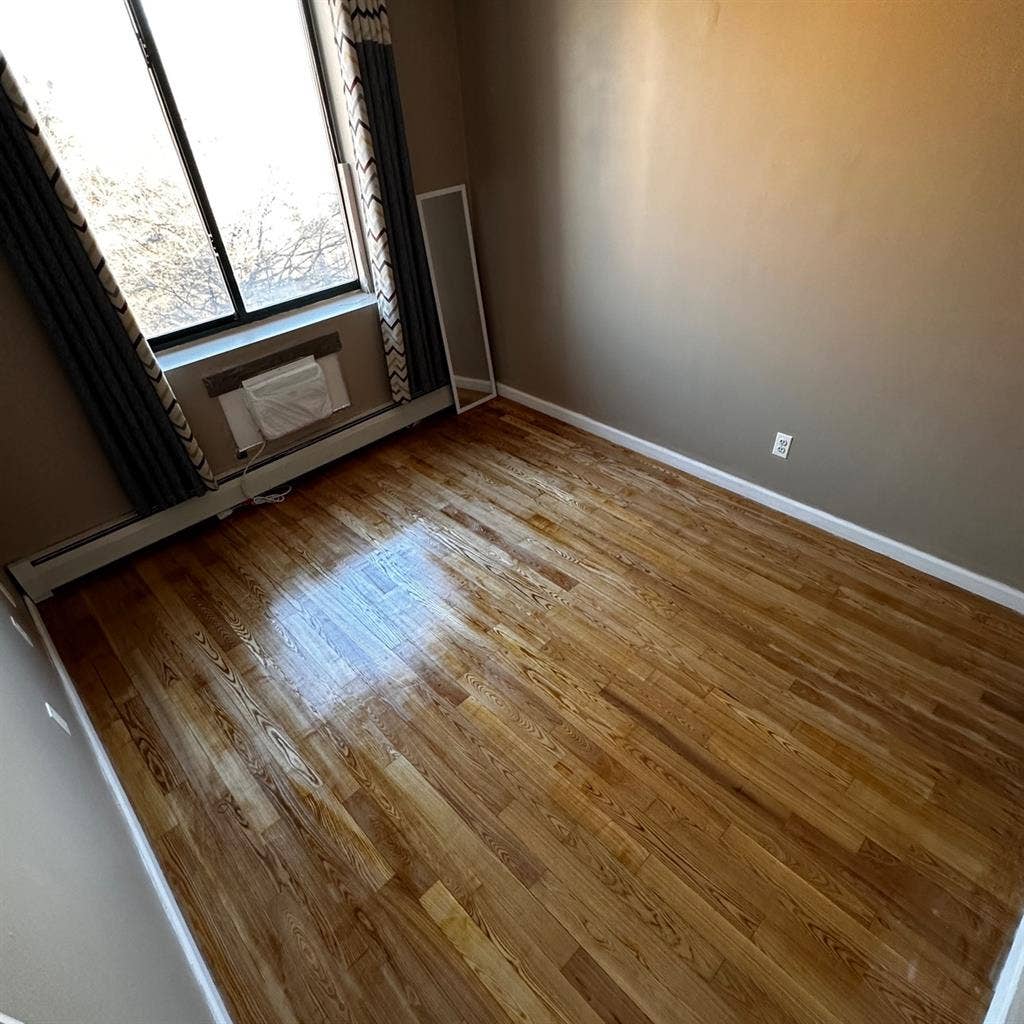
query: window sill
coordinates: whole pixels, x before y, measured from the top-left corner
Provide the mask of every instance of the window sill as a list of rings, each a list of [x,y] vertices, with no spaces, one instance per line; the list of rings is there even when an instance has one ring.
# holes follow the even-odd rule
[[[375,295],[365,292],[349,292],[342,295],[280,314],[258,322],[229,328],[219,333],[156,354],[157,361],[165,373],[273,338],[297,329],[322,323],[358,309],[377,304]]]

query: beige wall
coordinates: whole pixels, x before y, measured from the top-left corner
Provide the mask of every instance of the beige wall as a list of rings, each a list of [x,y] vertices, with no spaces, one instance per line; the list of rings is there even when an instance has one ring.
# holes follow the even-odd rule
[[[389,17],[412,169],[417,193],[467,182],[467,170],[462,98],[456,36],[454,0],[388,0]]]
[[[0,597],[0,750],[4,751],[0,781],[0,1011],[20,1020],[56,1024],[201,1024],[211,1018],[126,827],[38,637],[30,648],[15,631],[7,601]],[[45,701],[69,723],[70,736],[46,715]],[[35,636],[27,613],[18,611],[18,624]]]
[[[1024,5],[986,2],[797,3],[483,2],[459,0],[457,7],[475,229],[499,379],[1011,584],[1024,583]],[[777,429],[796,435],[788,462],[768,454]]]
[[[0,258],[0,435],[5,440],[0,472],[5,500],[0,504],[0,566],[127,514],[132,511],[96,440],[31,307],[10,268]],[[416,189],[423,191],[466,180],[466,170],[453,5],[452,0],[392,0],[390,6],[401,91]],[[390,400],[375,308],[365,307],[314,329],[302,329],[260,346],[260,354],[295,340],[337,329],[343,340],[342,362],[353,405],[332,419],[329,430]],[[216,472],[237,470],[232,440],[217,402],[206,397],[201,378],[215,369],[254,355],[250,351],[171,371],[168,375]]]
[[[0,566],[100,523],[108,522],[132,510],[103,453],[40,324],[10,265],[0,256],[0,433],[3,449],[0,465]]]

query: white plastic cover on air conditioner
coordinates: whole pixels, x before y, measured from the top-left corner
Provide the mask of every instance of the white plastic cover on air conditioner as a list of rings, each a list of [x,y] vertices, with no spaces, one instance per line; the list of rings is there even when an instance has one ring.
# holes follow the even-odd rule
[[[333,410],[324,372],[311,355],[243,381],[242,389],[247,407],[260,432],[265,439],[272,440],[328,417]]]
[[[218,397],[238,450],[242,452],[249,451],[266,439],[252,413],[243,386]],[[325,376],[333,412],[349,407],[351,403],[342,371],[339,353],[332,353],[314,360]],[[286,369],[301,360],[295,360],[287,366],[276,368],[274,372]]]

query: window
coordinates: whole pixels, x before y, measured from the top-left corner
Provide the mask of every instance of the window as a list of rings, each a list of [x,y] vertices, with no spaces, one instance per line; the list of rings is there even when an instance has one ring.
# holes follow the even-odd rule
[[[348,223],[337,178],[336,152],[301,0],[115,0],[52,0],[45,4],[12,4],[2,20],[5,49],[106,257],[143,330],[157,347],[358,287]]]

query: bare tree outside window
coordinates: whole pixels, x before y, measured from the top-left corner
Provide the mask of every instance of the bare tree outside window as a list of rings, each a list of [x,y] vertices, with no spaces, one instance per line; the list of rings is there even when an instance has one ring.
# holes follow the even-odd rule
[[[146,334],[155,337],[321,293],[357,278],[348,232],[300,20],[291,4],[269,5],[257,20],[240,0],[224,0],[212,6],[203,0],[149,0],[147,7],[198,164],[245,309],[235,310],[220,266],[175,149],[130,22],[120,0],[90,0],[90,4],[53,0],[56,6],[22,5],[2,17],[5,47],[112,270]],[[81,38],[103,38],[105,45],[100,57]],[[64,30],[56,36],[42,22],[60,18]],[[268,77],[264,69],[272,56],[280,73]],[[193,25],[204,24],[204,43],[197,43]]]

